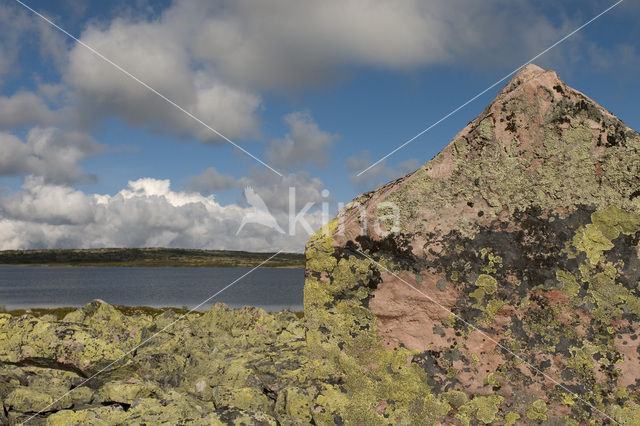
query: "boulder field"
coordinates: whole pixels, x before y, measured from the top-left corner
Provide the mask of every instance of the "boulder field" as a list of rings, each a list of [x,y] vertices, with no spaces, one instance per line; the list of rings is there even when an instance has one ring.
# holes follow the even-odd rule
[[[60,315],[0,315],[0,423],[67,424],[404,425],[536,424],[559,425],[598,424],[640,425],[640,255],[640,135],[582,93],[567,86],[554,72],[531,65],[521,69],[481,114],[462,130],[442,152],[414,173],[354,199],[337,217],[314,235],[307,244],[304,318],[288,312],[272,313],[253,308],[233,310],[219,304],[204,313],[179,314],[171,310],[118,309],[100,301]]]
[[[50,314],[39,317],[28,314],[16,316],[0,313],[0,424],[20,424],[28,420],[28,424],[65,425],[139,425],[146,424],[245,425],[308,424],[311,420],[312,397],[306,367],[307,360],[304,325],[292,312],[270,314],[257,308],[231,309],[219,303],[204,313],[190,313],[183,317],[172,310],[160,311],[138,309],[126,314],[102,301],[94,301],[60,318]]]

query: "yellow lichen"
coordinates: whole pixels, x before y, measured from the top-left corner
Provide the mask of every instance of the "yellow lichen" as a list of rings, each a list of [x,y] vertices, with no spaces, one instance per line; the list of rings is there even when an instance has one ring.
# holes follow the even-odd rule
[[[545,401],[538,399],[530,404],[527,408],[526,414],[528,419],[536,421],[547,421],[547,414],[548,408]]]

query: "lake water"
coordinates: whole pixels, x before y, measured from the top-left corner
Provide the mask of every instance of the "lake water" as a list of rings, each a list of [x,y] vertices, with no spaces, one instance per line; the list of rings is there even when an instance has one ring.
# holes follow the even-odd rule
[[[251,268],[131,267],[32,267],[0,266],[0,305],[4,305],[8,310],[30,308],[47,308],[69,306],[82,306],[94,299],[101,299],[111,304],[134,306],[169,307],[187,307],[191,309],[224,288],[230,286],[197,310],[204,310],[219,301],[232,307],[255,306],[271,311],[286,309],[301,311],[303,299],[304,269],[272,268],[257,269],[241,279]]]

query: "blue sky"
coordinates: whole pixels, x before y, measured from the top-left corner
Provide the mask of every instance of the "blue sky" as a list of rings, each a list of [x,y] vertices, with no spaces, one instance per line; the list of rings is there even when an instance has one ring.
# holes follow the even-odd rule
[[[242,188],[252,185],[279,221],[286,220],[288,186],[296,186],[298,207],[327,200],[320,190],[330,190],[332,207],[411,171],[433,157],[491,101],[503,83],[359,178],[355,174],[612,4],[604,1],[408,1],[396,2],[356,1],[298,2],[294,0],[246,1],[28,1],[24,2],[188,110],[285,175],[284,180],[99,59],[16,2],[8,0],[0,4],[0,189],[0,249],[55,247],[138,246],[158,245],[255,250],[301,250],[308,235],[282,236],[253,225],[249,235],[234,235],[246,207]],[[639,3],[627,0],[534,63],[554,70],[571,86],[586,93],[633,128],[640,129],[637,101],[640,93]],[[308,219],[314,228],[321,222],[317,213]]]

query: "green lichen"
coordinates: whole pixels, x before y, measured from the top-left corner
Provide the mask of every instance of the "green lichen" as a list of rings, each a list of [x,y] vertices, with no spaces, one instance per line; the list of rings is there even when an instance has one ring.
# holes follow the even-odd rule
[[[257,308],[230,309],[220,303],[205,312],[189,314],[182,319],[173,311],[158,312],[153,318],[143,311],[126,316],[102,302],[92,302],[86,307],[67,314],[62,322],[54,315],[14,317],[0,314],[0,399],[12,422],[17,424],[27,420],[29,414],[43,410],[49,424],[293,424],[312,419],[313,398],[316,393],[310,382],[304,324],[291,312],[269,314]],[[97,355],[118,353],[129,344],[124,338],[126,333],[135,343],[138,336],[150,336],[166,328],[162,336],[138,348],[121,362],[112,365],[81,386],[87,373],[102,365],[106,357]],[[101,353],[93,348],[104,348]]]
[[[496,386],[500,384],[496,378],[494,373],[489,373],[489,374],[485,380],[485,383],[491,386]]]
[[[481,256],[482,260],[486,260],[488,264],[481,269],[487,274],[496,273],[498,268],[502,268],[502,257],[494,254],[495,253],[488,252],[486,248],[481,249]]]
[[[313,395],[307,390],[292,386],[288,388],[280,395],[276,404],[276,411],[280,414],[278,419],[285,419],[286,422],[295,423],[300,423],[304,422],[309,423],[312,421],[312,411],[314,407],[313,399]]]
[[[514,412],[510,412],[505,415],[504,421],[505,419],[505,426],[510,426],[515,425],[520,418],[520,415]]]
[[[612,249],[613,245],[609,239],[605,237],[605,236],[595,224],[589,224],[579,229],[573,239],[573,245],[579,250],[585,252],[589,261],[593,265],[599,263],[603,252]]]
[[[119,406],[106,406],[97,408],[78,410],[63,410],[48,416],[46,424],[49,426],[65,426],[72,425],[95,424],[101,425],[114,424],[121,424],[126,416],[124,410]]]
[[[640,137],[578,93],[560,85],[561,97],[548,88],[538,88],[538,96],[532,99],[528,93],[518,93],[491,106],[445,149],[437,158],[386,191],[361,197],[360,201],[391,201],[400,207],[402,231],[417,258],[413,262],[400,252],[397,257],[404,273],[438,275],[443,284],[436,287],[454,293],[455,313],[492,334],[503,332],[497,339],[521,358],[504,355],[496,370],[484,369],[486,360],[500,354],[498,349],[489,354],[477,340],[471,348],[465,343],[474,330],[451,316],[437,324],[452,328],[444,336],[446,343],[426,342],[427,351],[416,358],[428,373],[426,381],[441,389],[466,389],[470,387],[461,373],[486,377],[486,388],[506,396],[506,383],[514,383],[522,392],[530,380],[543,382],[541,377],[523,377],[524,362],[574,387],[580,382],[582,398],[602,410],[613,405],[622,357],[617,348],[621,324],[640,315],[640,302],[632,264],[616,257],[636,254],[629,247],[640,228],[640,199],[634,192],[640,183]],[[318,355],[315,378],[325,384],[318,397],[321,414],[313,417],[317,423],[334,421],[337,413],[345,423],[392,423],[416,412],[402,395],[395,400],[376,384],[396,375],[395,369],[379,370],[381,354],[376,321],[368,307],[373,271],[378,268],[385,283],[386,272],[325,237],[314,237],[309,245],[315,264],[307,270],[309,350]],[[444,392],[439,398],[451,408],[449,415],[461,423],[488,422],[548,421],[546,400],[569,407],[580,422],[589,420],[589,411],[582,402],[564,394],[558,386],[545,382],[527,409],[513,397],[501,412],[500,402],[469,393],[469,401],[454,404],[450,394]],[[416,370],[405,378],[405,386],[425,380]],[[370,254],[384,258],[392,251],[386,247]],[[437,400],[424,382],[418,387]],[[351,402],[362,397],[371,402],[366,405]],[[412,356],[403,347],[394,352]],[[341,386],[325,385],[332,380]],[[355,389],[356,383],[367,391]]]
[[[468,398],[466,394],[462,391],[458,391],[452,390],[454,391],[448,391],[441,394],[443,400],[444,400],[457,410],[468,402]]]
[[[526,415],[529,420],[538,421],[542,422],[547,420],[547,414],[548,408],[546,402],[540,399],[538,399],[530,404],[527,408]]]
[[[477,133],[477,137],[486,140],[492,140],[494,137],[494,125],[493,121],[491,117],[488,117],[481,120],[476,129],[475,129]]]
[[[477,288],[471,295],[473,297],[477,300],[478,304],[483,303],[485,296],[494,294],[497,292],[498,284],[497,280],[493,277],[489,275],[485,274],[481,274],[476,281],[475,284]]]
[[[601,209],[613,204],[630,211],[640,206],[638,199],[631,196],[640,179],[640,139],[634,131],[623,143],[610,146],[605,150],[598,150],[599,138],[589,115],[574,114],[583,109],[575,106],[584,100],[559,105],[545,118],[544,129],[532,151],[527,151],[512,141],[495,140],[492,117],[483,117],[472,124],[469,137],[456,138],[450,151],[446,150],[439,157],[450,157],[454,168],[448,176],[434,178],[430,175],[432,167],[429,163],[412,175],[387,199],[400,207],[402,217],[401,228],[403,232],[420,231],[429,224],[422,222],[421,211],[443,212],[449,209],[462,207],[464,202],[476,199],[483,199],[490,207],[482,212],[489,216],[497,215],[505,206],[512,213],[534,207],[549,209],[572,209],[579,205],[591,205]],[[458,228],[471,236],[478,230],[471,222],[461,223]],[[568,127],[559,124],[558,116],[569,121]],[[536,109],[537,105],[522,105],[522,110]],[[625,128],[624,124],[615,121],[614,128]]]
[[[611,414],[618,423],[622,425],[636,426],[640,425],[640,405],[631,403],[622,407],[618,406],[614,406],[611,411]]]
[[[640,317],[640,299],[634,292],[617,282],[620,277],[619,268],[625,265],[621,259],[616,265],[606,260],[607,253],[614,249],[614,242],[623,235],[632,235],[640,230],[640,214],[624,210],[614,206],[608,206],[591,214],[591,223],[579,228],[572,240],[572,248],[569,252],[573,258],[578,253],[585,253],[587,261],[579,266],[576,272],[561,270],[556,271],[556,277],[562,284],[562,290],[570,297],[573,304],[577,306],[585,301],[579,297],[579,291],[582,286],[587,287],[588,300],[596,306],[592,313],[602,323],[629,311]]]
[[[408,419],[422,418],[426,424],[434,424],[449,411],[450,405],[436,398],[430,392],[425,371],[410,361],[414,353],[404,348],[385,350],[380,341],[376,319],[363,304],[368,295],[368,291],[363,291],[363,285],[371,280],[373,271],[379,268],[372,261],[351,255],[337,259],[334,255],[332,234],[319,232],[308,242],[307,253],[313,253],[313,262],[307,265],[307,276],[305,286],[305,319],[308,325],[307,340],[309,351],[313,356],[310,372],[312,379],[323,383],[315,400],[314,421],[321,424],[333,422],[338,417],[347,424],[392,422],[398,424],[407,424]],[[393,401],[382,411],[377,408],[381,401]],[[336,229],[337,223],[329,224],[330,229]],[[341,382],[340,386],[330,383],[337,380]],[[341,294],[339,300],[335,300],[335,294]]]
[[[500,404],[504,401],[504,397],[497,395],[492,395],[488,396],[477,396],[467,403],[458,409],[458,412],[455,417],[463,424],[469,424],[471,419],[475,419],[485,424],[490,424],[495,421],[498,413]]]

